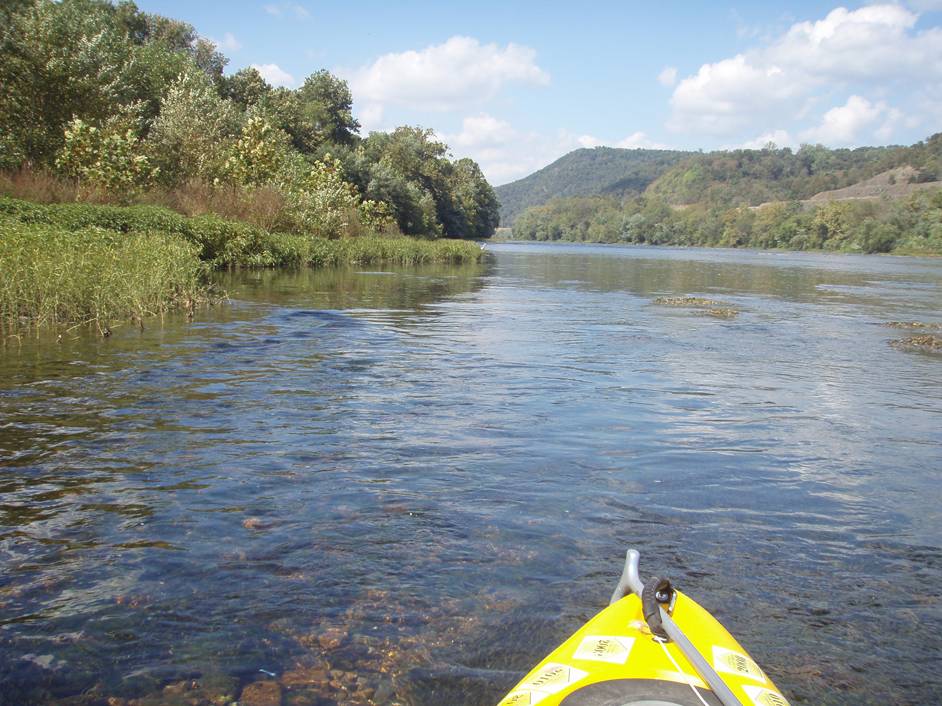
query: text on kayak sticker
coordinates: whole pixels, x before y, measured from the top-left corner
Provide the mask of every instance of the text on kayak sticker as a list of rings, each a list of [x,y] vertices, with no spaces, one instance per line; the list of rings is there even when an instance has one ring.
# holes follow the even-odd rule
[[[528,690],[522,691],[519,690],[509,693],[497,706],[534,706],[549,695],[541,692],[533,692]]]
[[[554,694],[585,677],[588,673],[566,665],[557,663],[547,663],[542,669],[520,686],[523,689],[543,692],[547,694]]]
[[[615,664],[625,664],[629,656],[634,643],[634,638],[621,636],[612,636],[595,635],[585,637],[575,651],[573,657],[582,660],[605,662]]]
[[[783,696],[776,692],[766,688],[749,685],[744,685],[742,688],[751,699],[756,706],[789,706],[788,702]]]
[[[759,666],[750,657],[719,646],[713,646],[713,666],[716,671],[748,677],[766,684],[767,679]]]

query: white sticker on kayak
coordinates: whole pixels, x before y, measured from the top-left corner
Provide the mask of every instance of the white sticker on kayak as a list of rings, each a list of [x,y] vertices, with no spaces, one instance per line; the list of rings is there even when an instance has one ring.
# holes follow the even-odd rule
[[[550,695],[543,692],[538,692],[527,690],[515,690],[507,695],[497,706],[534,706]]]
[[[605,662],[615,664],[625,664],[629,656],[634,643],[634,638],[621,636],[592,635],[584,638],[579,645],[573,655],[575,659]]]
[[[713,646],[713,668],[718,672],[733,674],[753,679],[765,684],[767,679],[760,667],[749,657],[740,653],[718,646]]]
[[[547,695],[554,694],[579,681],[588,673],[567,665],[556,663],[547,663],[542,669],[520,686],[524,689],[542,692]]]
[[[742,688],[756,706],[789,706],[788,701],[780,694],[767,688],[749,685],[744,685]]]

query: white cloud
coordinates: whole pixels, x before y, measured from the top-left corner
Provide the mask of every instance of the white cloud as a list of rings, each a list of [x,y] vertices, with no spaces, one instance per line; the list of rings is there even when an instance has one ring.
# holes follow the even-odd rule
[[[777,113],[783,104],[792,104],[801,97],[801,85],[788,76],[779,66],[754,63],[744,55],[738,55],[733,58],[702,66],[696,75],[685,79],[677,86],[671,99],[672,115],[667,127],[677,131],[691,131],[715,135],[734,134],[754,122],[757,113]]]
[[[280,68],[277,64],[272,63],[270,64],[251,64],[252,68],[256,69],[267,82],[274,86],[281,86],[291,88],[296,84],[295,78],[289,73]]]
[[[590,148],[605,146],[627,149],[669,149],[666,145],[654,141],[649,138],[645,132],[641,131],[637,131],[619,140],[611,141],[603,140],[591,135],[582,135],[575,139],[581,147]]]
[[[493,44],[482,44],[475,38],[455,36],[442,43],[417,51],[413,50],[382,55],[371,64],[351,72],[343,72],[349,80],[354,96],[368,104],[397,104],[425,110],[448,110],[480,104],[492,98],[507,84],[547,85],[550,79],[548,74],[536,64],[534,49],[512,43],[503,47]]]
[[[226,32],[221,40],[220,39],[210,38],[211,41],[220,49],[232,52],[240,50],[243,46],[231,32]]]
[[[310,16],[310,12],[302,4],[287,2],[281,3],[272,3],[263,5],[263,9],[266,13],[275,17],[293,16],[299,19],[306,19]]]
[[[863,94],[886,95],[903,84],[913,86],[918,93],[942,79],[942,28],[916,29],[918,15],[901,5],[868,5],[855,10],[837,7],[820,20],[796,23],[765,46],[700,67],[697,73],[680,81],[673,92],[668,127],[675,131],[714,136],[736,136],[749,127],[814,119],[817,106],[833,104],[834,94],[856,95],[859,100]],[[832,114],[813,129],[815,134],[847,141],[848,130],[858,129],[848,110],[860,119],[867,114],[857,101],[848,109]],[[887,140],[898,120],[881,133]]]
[[[796,146],[796,142],[792,137],[787,130],[777,129],[762,134],[739,145],[739,148],[746,149],[764,149],[770,142],[779,148]]]
[[[853,143],[864,129],[872,126],[884,115],[888,113],[886,103],[873,103],[857,95],[853,95],[848,100],[845,105],[832,108],[826,112],[820,125],[803,133],[803,137],[809,141],[833,145],[845,145]]]
[[[502,146],[516,138],[516,133],[508,122],[493,117],[485,113],[479,115],[464,118],[462,125],[462,131],[450,138],[450,145],[455,148],[487,147]]]
[[[657,79],[660,84],[668,87],[673,86],[676,82],[678,71],[676,67],[665,67],[658,75]]]
[[[468,156],[478,162],[487,179],[493,184],[505,183],[527,175],[553,161],[568,152],[581,146],[580,138],[561,130],[554,134],[543,134],[533,131],[519,131],[507,122],[485,113],[463,118],[461,130],[456,133],[443,133],[438,137],[448,144],[456,157]]]
[[[616,142],[612,146],[621,148],[632,149],[637,149],[641,148],[648,149],[668,149],[667,145],[651,140],[643,131],[637,131]]]
[[[368,104],[357,110],[357,118],[360,123],[363,134],[367,134],[372,131],[377,131],[382,129],[384,114],[384,109],[382,105],[378,104]]]
[[[661,149],[666,147],[652,141],[642,132],[636,132],[618,141],[605,141],[590,135],[576,135],[564,130],[549,134],[532,131],[519,131],[508,122],[484,113],[464,118],[460,132],[440,135],[458,157],[469,156],[478,162],[489,181],[494,184],[505,183],[527,175],[548,164],[574,149],[598,147],[604,145],[627,148],[643,148]]]
[[[887,112],[882,124],[874,133],[880,140],[885,142],[890,140],[895,132],[898,126],[905,118],[903,112],[895,108],[891,108]]]

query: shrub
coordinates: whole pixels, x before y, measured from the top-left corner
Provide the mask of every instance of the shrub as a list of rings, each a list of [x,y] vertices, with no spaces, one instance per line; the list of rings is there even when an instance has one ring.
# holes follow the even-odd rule
[[[149,159],[142,151],[139,139],[132,128],[123,126],[121,119],[108,124],[103,128],[96,127],[74,117],[65,129],[63,146],[56,159],[56,165],[62,172],[76,180],[80,193],[101,189],[121,202],[128,202],[143,188],[151,184],[159,170],[152,166]]]

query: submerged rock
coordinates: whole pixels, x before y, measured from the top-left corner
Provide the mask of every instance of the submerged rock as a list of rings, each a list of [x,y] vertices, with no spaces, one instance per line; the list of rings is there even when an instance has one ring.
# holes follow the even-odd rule
[[[282,687],[278,682],[266,680],[250,683],[243,690],[240,697],[240,706],[281,706],[282,702]]]

